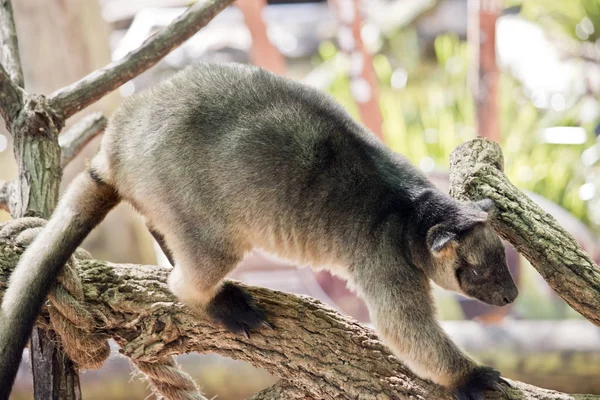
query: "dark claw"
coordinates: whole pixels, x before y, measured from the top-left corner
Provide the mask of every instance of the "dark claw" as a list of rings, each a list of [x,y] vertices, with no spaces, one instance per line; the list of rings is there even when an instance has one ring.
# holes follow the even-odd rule
[[[267,328],[274,330],[275,329],[274,325],[270,323],[267,321],[262,321],[262,325],[266,327]]]
[[[249,340],[250,338],[249,330],[245,327],[243,328],[242,329],[242,333],[245,337],[245,338]]]
[[[506,386],[511,387],[512,387],[512,386],[509,382],[502,378],[499,378],[499,383]]]
[[[268,323],[265,319],[264,311],[256,305],[251,295],[246,291],[232,282],[225,282],[215,297],[211,300],[207,306],[207,313],[214,321],[222,325],[231,332],[236,333],[242,333],[248,340],[250,331]]]

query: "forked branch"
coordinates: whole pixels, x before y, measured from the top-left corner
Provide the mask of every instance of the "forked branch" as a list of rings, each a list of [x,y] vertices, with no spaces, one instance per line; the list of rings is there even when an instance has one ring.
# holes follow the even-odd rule
[[[122,58],[90,74],[78,81],[53,93],[49,99],[52,107],[66,119],[138,75],[155,64],[171,51],[193,35],[204,26],[222,10],[234,1],[232,0],[204,0],[196,3],[169,25],[146,40],[138,49],[134,50]]]
[[[3,66],[0,64],[0,113],[4,119],[7,129],[12,133],[12,125],[21,110],[23,105],[24,91],[15,84]]]

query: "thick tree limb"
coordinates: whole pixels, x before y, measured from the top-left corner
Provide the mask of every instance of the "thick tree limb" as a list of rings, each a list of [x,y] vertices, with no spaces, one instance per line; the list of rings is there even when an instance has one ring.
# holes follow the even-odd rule
[[[59,136],[59,143],[61,150],[61,167],[63,168],[73,159],[77,156],[80,152],[91,140],[102,132],[105,128],[108,120],[99,112],[95,112],[85,117]]]
[[[250,339],[228,333],[221,327],[193,316],[168,291],[166,280],[170,269],[156,266],[123,265],[90,260],[76,262],[85,297],[85,307],[94,315],[96,334],[114,338],[122,348],[122,353],[138,361],[153,362],[165,356],[190,352],[213,353],[248,362],[284,379],[284,383],[262,392],[256,399],[274,399],[277,392],[283,396],[279,399],[345,399],[349,398],[382,400],[425,399],[451,400],[451,396],[439,387],[414,377],[378,340],[374,332],[312,299],[256,287],[247,287],[261,306],[265,308],[275,329],[264,329],[252,333]],[[27,235],[23,233],[14,238],[9,224],[19,224],[18,220],[4,223],[4,236],[0,238],[0,296],[5,291],[8,278],[23,250],[20,244]],[[510,392],[513,399],[565,400],[570,399],[599,399],[600,396],[568,395],[514,382]],[[489,399],[498,399],[499,395],[490,395]]]
[[[554,218],[539,207],[523,193],[513,186],[503,173],[503,156],[499,145],[489,140],[478,138],[457,147],[451,154],[450,188],[452,196],[461,199],[475,200],[487,197],[493,200],[497,209],[493,221],[495,229],[522,254],[526,257],[553,289],[573,308],[593,323],[600,326],[600,269],[583,250],[572,236],[562,228]]]
[[[155,64],[167,54],[193,35],[221,11],[229,5],[234,0],[205,0],[196,3],[168,26],[146,40],[141,46],[124,57],[90,74],[78,81],[53,93],[50,98],[50,102],[53,108],[66,119],[75,113],[84,108],[138,75]]]
[[[62,171],[60,164],[60,150],[57,138],[64,122],[52,111],[43,95],[26,95],[23,100],[23,105],[12,125],[14,155],[18,166],[18,177],[13,181],[9,209],[14,219],[28,215],[35,215],[49,218],[58,201],[60,180]],[[34,398],[39,399],[59,398],[67,400],[76,400],[81,398],[78,378],[74,364],[62,353],[60,345],[51,333],[37,327],[31,333],[30,350],[34,388]],[[5,353],[6,345],[4,339],[0,345],[0,352]],[[16,352],[21,349],[11,349]]]
[[[289,382],[284,380],[280,380],[274,385],[261,391],[255,395],[248,400],[278,400],[285,399],[308,400],[317,400],[312,397],[305,394],[302,389],[294,386]]]
[[[15,158],[18,167],[19,175],[15,182],[12,195],[17,199],[14,212],[12,214],[13,218],[35,215],[49,218],[58,200],[60,180],[62,171],[60,164],[60,150],[57,139],[59,132],[62,128],[62,120],[56,116],[49,107],[44,96],[29,95],[24,98],[24,104],[13,124],[13,143]]]
[[[12,124],[21,109],[23,102],[24,92],[19,88],[24,86],[23,75],[18,49],[18,43],[13,16],[12,4],[10,0],[0,0],[0,107],[0,111],[5,121],[8,131],[12,130]]]
[[[24,81],[22,68],[19,54],[18,43],[13,15],[13,8],[10,0],[0,0],[0,47],[1,63],[4,67],[15,84],[20,87],[24,87]]]
[[[7,128],[9,132],[12,132],[12,125],[19,113],[23,105],[24,91],[15,84],[2,65],[0,65],[0,113],[4,119]]]

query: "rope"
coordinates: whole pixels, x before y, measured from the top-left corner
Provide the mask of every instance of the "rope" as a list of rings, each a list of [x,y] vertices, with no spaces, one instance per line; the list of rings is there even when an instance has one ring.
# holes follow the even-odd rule
[[[161,358],[154,362],[145,362],[137,360],[132,360],[139,370],[146,375],[147,379],[153,386],[155,395],[159,398],[165,398],[171,400],[206,400],[193,380],[188,374],[183,371],[172,356]]]
[[[107,339],[95,333],[96,327],[96,322],[92,314],[85,305],[85,298],[82,283],[77,273],[76,265],[79,260],[91,259],[90,254],[80,248],[63,268],[48,296],[49,304],[47,308],[50,316],[50,324],[60,337],[63,348],[66,354],[83,370],[98,369],[110,355],[110,348]],[[206,400],[190,376],[181,370],[172,356],[159,359],[155,362],[144,362],[132,359],[133,364],[146,375],[148,380],[153,386],[153,390],[158,397],[170,400]],[[22,218],[0,224],[0,238],[14,237],[15,244],[24,247],[28,246],[42,229],[47,221],[37,218]]]
[[[107,340],[93,334],[95,323],[94,319],[83,303],[84,297],[82,284],[77,274],[75,266],[76,260],[72,257],[70,261],[66,264],[59,275],[48,296],[50,304],[48,308],[52,327],[59,334],[65,352],[82,370],[95,369],[99,368],[110,355],[110,348]],[[45,221],[35,218],[26,218],[20,226],[15,227],[14,234],[20,228],[24,228],[16,237],[16,244],[24,247],[29,245],[43,228]]]

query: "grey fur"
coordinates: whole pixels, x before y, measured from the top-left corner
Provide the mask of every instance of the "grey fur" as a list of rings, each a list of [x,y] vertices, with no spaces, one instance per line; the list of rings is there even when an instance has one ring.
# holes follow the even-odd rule
[[[492,231],[483,206],[459,203],[439,191],[403,157],[389,150],[332,99],[319,91],[253,67],[235,64],[196,64],[152,88],[126,100],[116,112],[104,136],[101,149],[90,165],[95,176],[115,189],[120,197],[134,205],[155,231],[160,233],[176,264],[169,281],[172,291],[193,310],[202,312],[213,299],[223,297],[222,280],[254,246],[317,268],[326,268],[343,277],[366,301],[378,332],[394,353],[419,375],[452,388],[464,399],[479,399],[481,389],[494,388],[500,380],[496,373],[478,366],[449,340],[436,321],[429,278],[445,287],[495,304],[516,298],[516,288],[507,270],[500,241]],[[476,267],[486,271],[485,288],[478,289],[472,270]],[[45,234],[46,247],[59,245]],[[38,240],[31,247],[40,249]],[[242,300],[244,293],[235,293]]]

